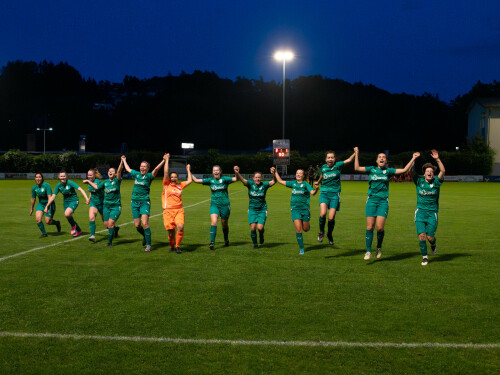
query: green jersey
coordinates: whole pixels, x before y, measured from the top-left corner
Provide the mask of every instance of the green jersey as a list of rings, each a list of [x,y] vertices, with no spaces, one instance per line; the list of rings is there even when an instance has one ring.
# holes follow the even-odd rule
[[[425,180],[424,176],[414,175],[413,180],[416,186],[417,200],[417,208],[437,212],[439,211],[439,200],[440,188],[444,181],[436,176],[430,183]]]
[[[342,169],[344,165],[344,161],[340,161],[335,163],[331,168],[326,163],[321,167],[319,171],[319,176],[323,176],[321,187],[321,192],[341,192],[341,182],[340,178]]]
[[[104,191],[103,190],[95,189],[90,185],[88,185],[88,190],[91,194],[90,202],[95,205],[97,206],[103,204],[104,195]],[[93,182],[98,185],[102,182],[100,180],[96,178]]]
[[[310,191],[314,190],[308,182],[304,181],[300,182],[294,181],[286,181],[286,187],[292,188],[291,203],[291,209],[309,209],[310,205]]]
[[[370,197],[374,197],[383,199],[387,199],[389,195],[389,183],[390,179],[395,173],[397,169],[391,168],[381,169],[378,167],[365,167],[366,172],[369,176],[369,187],[368,194]]]
[[[64,185],[60,182],[57,184],[54,190],[54,194],[56,195],[60,192],[62,193],[64,198],[63,201],[67,203],[72,202],[77,202],[78,200],[78,196],[76,192],[76,191],[79,187],[80,186],[70,180],[67,180],[66,184]]]
[[[115,178],[112,180],[107,179],[99,183],[98,189],[104,189],[105,196],[103,201],[106,206],[121,206],[121,197],[120,190],[121,180]]]
[[[247,180],[247,184],[249,199],[249,209],[254,210],[263,210],[267,209],[266,197],[266,193],[269,187],[269,181],[262,182],[258,185],[252,180]]]
[[[150,201],[150,186],[154,179],[153,173],[147,173],[143,176],[139,171],[131,170],[131,174],[135,179],[131,197],[132,201]]]
[[[209,185],[212,193],[211,198],[211,204],[220,205],[229,205],[228,186],[230,184],[233,182],[231,177],[222,176],[218,179],[213,178],[215,177],[205,178],[201,181],[203,185]]]
[[[48,203],[48,199],[51,194],[52,196],[52,191],[51,187],[47,182],[43,182],[40,187],[36,184],[32,187],[32,198],[34,198],[38,197],[39,203],[45,205]]]

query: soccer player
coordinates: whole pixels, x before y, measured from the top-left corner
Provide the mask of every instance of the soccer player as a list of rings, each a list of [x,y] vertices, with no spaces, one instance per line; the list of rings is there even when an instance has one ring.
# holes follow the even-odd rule
[[[427,246],[427,241],[429,241],[431,248],[431,254],[435,255],[437,251],[435,234],[437,229],[438,223],[439,200],[440,188],[444,181],[445,168],[439,157],[438,151],[433,149],[430,154],[435,160],[439,168],[439,173],[437,177],[435,176],[436,168],[433,164],[429,163],[424,164],[422,168],[424,175],[422,176],[414,174],[413,179],[416,186],[417,200],[417,209],[415,212],[415,223],[417,232],[419,239],[419,247],[423,258],[421,263],[422,267],[428,265]]]
[[[327,235],[330,245],[334,245],[333,235],[332,235],[335,225],[335,219],[336,213],[340,210],[341,172],[345,164],[351,163],[354,159],[355,155],[354,153],[347,159],[344,161],[336,161],[336,156],[334,151],[328,150],[325,155],[326,157],[326,163],[320,168],[318,184],[321,184],[321,191],[319,196],[320,208],[319,226],[320,230],[318,236],[318,242],[322,242],[324,237],[324,233],[326,221],[326,216],[328,211],[328,230]]]
[[[150,166],[149,162],[143,161],[140,163],[140,171],[132,170],[127,163],[125,156],[122,156],[125,170],[133,176],[134,180],[134,186],[132,192],[131,206],[134,223],[136,229],[143,237],[143,246],[146,246],[145,251],[148,252],[151,250],[151,230],[149,226],[150,206],[150,186],[164,162],[163,159],[154,169],[151,173],[148,173]]]
[[[87,180],[85,181],[96,190],[104,190],[105,195],[103,202],[103,218],[105,227],[108,228],[108,241],[107,246],[112,246],[113,237],[115,237],[115,224],[121,214],[121,197],[120,188],[122,180],[122,174],[124,161],[122,157],[118,170],[111,168],[108,171],[108,179],[98,183]]]
[[[44,211],[46,214],[50,212],[50,207],[59,192],[63,195],[63,204],[65,212],[64,213],[66,218],[70,224],[71,228],[71,235],[76,237],[82,234],[82,230],[73,218],[73,214],[79,204],[78,196],[76,192],[77,190],[85,197],[86,205],[90,201],[85,192],[81,187],[72,181],[67,179],[67,173],[63,171],[59,173],[59,178],[60,182],[56,185],[53,195],[50,196]]]
[[[179,183],[178,178],[178,174],[175,172],[169,172],[169,160],[170,154],[164,154],[164,172],[162,197],[163,217],[165,229],[168,231],[168,235],[170,246],[172,251],[174,250],[179,254],[182,252],[180,246],[184,233],[184,227],[185,219],[183,207],[182,196],[183,189],[189,185],[192,181],[192,176],[190,172],[190,165],[186,164],[187,180]]]
[[[271,172],[278,183],[292,189],[291,200],[291,214],[292,220],[295,226],[296,234],[296,238],[299,245],[299,254],[304,255],[304,245],[302,231],[307,232],[310,228],[310,196],[316,194],[318,190],[318,186],[317,182],[314,183],[315,189],[306,181],[304,179],[304,170],[300,169],[296,171],[296,181],[283,181],[274,167],[272,167]]]
[[[369,182],[368,197],[366,205],[366,215],[367,223],[365,239],[366,245],[366,251],[364,259],[368,261],[371,257],[371,248],[373,240],[373,230],[376,225],[377,232],[377,244],[376,259],[380,258],[383,239],[385,234],[384,230],[385,224],[388,214],[389,204],[388,200],[389,192],[389,181],[392,175],[406,173],[420,155],[418,152],[414,153],[412,158],[403,169],[387,168],[387,155],[384,153],[379,153],[377,157],[377,166],[363,167],[359,167],[359,150],[356,146],[354,149],[355,154],[354,169],[358,172],[364,172],[369,175]]]
[[[96,225],[95,221],[98,213],[99,213],[104,222],[103,215],[103,207],[104,191],[95,189],[89,185],[88,189],[90,196],[89,217],[89,221],[90,235],[88,239],[92,242],[96,243],[95,233],[96,229]],[[90,181],[98,185],[101,181],[102,177],[100,173],[96,168],[92,168],[87,173],[87,180],[81,181],[86,184]],[[118,227],[117,226],[115,233],[116,235]]]
[[[235,165],[234,169],[236,178],[244,184],[248,188],[249,204],[248,217],[251,231],[250,234],[254,248],[258,248],[257,237],[257,229],[259,232],[259,240],[260,244],[264,244],[264,226],[267,218],[267,214],[266,191],[276,183],[276,179],[269,181],[262,181],[262,172],[254,172],[252,180],[248,180],[241,176],[239,167]]]
[[[222,176],[222,168],[218,165],[214,165],[212,171],[213,177],[207,178],[199,179],[192,175],[192,180],[196,183],[210,186],[211,192],[210,217],[211,218],[210,237],[209,249],[214,250],[215,248],[215,242],[217,230],[218,219],[220,215],[223,230],[225,245],[223,246],[229,246],[229,237],[228,239],[229,229],[228,222],[230,214],[230,202],[228,194],[228,185],[236,181],[236,177]]]
[[[53,195],[51,187],[46,181],[45,183],[42,173],[35,173],[35,180],[36,184],[31,189],[32,194],[30,216],[32,215],[37,196],[39,202],[36,207],[36,222],[38,227],[42,233],[41,238],[47,237],[44,225],[41,218],[45,215],[45,221],[47,225],[56,225],[57,231],[60,232],[61,228],[60,222],[53,219],[56,209],[55,202],[52,202],[47,213],[43,212],[48,202],[49,197]]]

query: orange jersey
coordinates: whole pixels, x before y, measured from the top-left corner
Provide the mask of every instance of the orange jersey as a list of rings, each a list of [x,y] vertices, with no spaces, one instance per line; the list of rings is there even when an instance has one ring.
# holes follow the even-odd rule
[[[179,183],[171,183],[170,179],[168,179],[163,181],[162,204],[163,209],[178,209],[183,207],[182,198],[182,191],[186,185],[186,181]]]

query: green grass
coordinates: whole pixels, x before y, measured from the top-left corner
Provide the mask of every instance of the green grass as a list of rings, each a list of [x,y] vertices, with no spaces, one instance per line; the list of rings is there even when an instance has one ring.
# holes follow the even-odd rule
[[[120,236],[111,248],[106,247],[106,233],[99,233],[96,245],[83,238],[0,261],[0,332],[12,332],[155,337],[194,339],[419,343],[500,343],[499,241],[500,184],[472,183],[445,183],[441,190],[437,256],[431,256],[428,267],[422,267],[413,218],[417,198],[413,184],[391,184],[390,208],[381,260],[363,261],[364,247],[366,182],[343,182],[342,203],[334,233],[336,243],[333,248],[317,242],[318,196],[311,199],[311,231],[305,234],[306,254],[300,257],[289,210],[290,190],[279,185],[268,191],[268,220],[266,224],[266,243],[258,250],[252,249],[247,218],[248,199],[245,188],[239,183],[231,185],[230,247],[224,249],[222,231],[219,227],[215,252],[209,250],[209,202],[193,205],[209,198],[209,188],[193,184],[185,190],[186,224],[182,255],[171,254],[161,216],[151,217],[153,252],[144,254],[139,235],[131,223],[130,200],[132,184],[127,180],[122,186],[123,213],[119,220]],[[500,349],[355,347],[302,347],[148,342],[0,336],[0,373],[104,373],[215,373],[498,373],[500,369]],[[40,240],[34,217],[29,217],[31,181],[1,181],[0,199],[3,215],[0,219],[1,239],[0,258],[38,247],[70,240],[69,224],[63,220],[63,233],[57,234],[54,227],[45,226],[50,236]],[[152,215],[161,213],[160,197],[161,185],[159,180],[152,185]],[[88,232],[88,209],[82,203],[75,214],[76,221]],[[58,196],[56,218],[62,219],[62,201]]]

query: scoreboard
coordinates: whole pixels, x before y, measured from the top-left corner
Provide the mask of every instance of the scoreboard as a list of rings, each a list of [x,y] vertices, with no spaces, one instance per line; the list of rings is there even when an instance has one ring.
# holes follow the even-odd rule
[[[284,165],[286,166],[290,164],[290,139],[279,139],[277,140],[273,140],[273,165]]]

